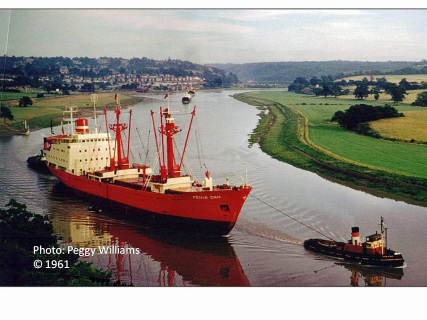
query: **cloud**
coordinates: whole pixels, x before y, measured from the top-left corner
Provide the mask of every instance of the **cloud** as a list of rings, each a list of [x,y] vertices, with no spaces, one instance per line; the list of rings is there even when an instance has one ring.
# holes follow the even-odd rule
[[[305,10],[297,9],[291,9],[269,10],[270,9],[262,10],[253,10],[249,9],[247,10],[228,10],[220,11],[217,15],[223,18],[235,20],[240,21],[263,21],[271,19],[275,19],[281,17],[291,15],[331,15],[354,16],[372,14],[363,10],[327,10],[309,9]]]
[[[153,29],[169,31],[196,32],[201,33],[205,32],[214,33],[234,33],[245,34],[253,32],[253,28],[249,26],[243,26],[230,23],[220,23],[208,21],[198,16],[197,10],[106,10],[84,10],[79,12],[79,16],[85,16],[89,19],[110,28],[116,26],[136,31],[141,31],[149,29]]]

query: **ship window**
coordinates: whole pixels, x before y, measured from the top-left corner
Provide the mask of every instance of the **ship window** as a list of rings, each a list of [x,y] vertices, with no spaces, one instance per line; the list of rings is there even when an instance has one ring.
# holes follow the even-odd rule
[[[86,152],[87,152],[86,148],[85,151]]]
[[[98,151],[100,151],[100,148],[98,148]]]
[[[81,153],[81,150],[78,151]]]
[[[220,205],[221,210],[226,211],[230,211],[229,206],[227,205]]]

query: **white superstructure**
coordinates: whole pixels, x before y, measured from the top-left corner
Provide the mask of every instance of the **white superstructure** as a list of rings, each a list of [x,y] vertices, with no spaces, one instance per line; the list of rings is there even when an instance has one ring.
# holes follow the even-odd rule
[[[84,175],[90,172],[101,170],[110,165],[109,141],[108,143],[109,135],[106,133],[91,133],[77,134],[78,133],[67,136],[55,136],[49,139],[50,148],[45,149],[47,163],[54,167],[76,175]],[[114,155],[114,147],[111,147],[112,153]]]

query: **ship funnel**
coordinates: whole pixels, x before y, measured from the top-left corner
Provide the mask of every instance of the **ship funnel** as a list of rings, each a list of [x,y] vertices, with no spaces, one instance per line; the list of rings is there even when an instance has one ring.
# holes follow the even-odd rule
[[[352,227],[352,231],[351,236],[352,236],[351,241],[353,245],[359,245],[360,241],[359,227]]]
[[[76,133],[81,134],[89,133],[89,129],[88,120],[85,118],[80,118],[75,121],[76,127]]]

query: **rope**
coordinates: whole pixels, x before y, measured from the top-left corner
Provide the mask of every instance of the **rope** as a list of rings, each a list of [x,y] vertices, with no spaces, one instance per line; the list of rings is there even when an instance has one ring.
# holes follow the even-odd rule
[[[191,175],[193,177],[195,177],[194,172],[193,172],[191,167],[187,161],[185,156],[184,159],[183,166],[187,173]],[[176,142],[174,138],[174,145],[178,154],[178,157],[181,158],[181,154],[178,147]]]
[[[144,164],[147,163],[148,155],[149,155],[149,151],[150,135],[151,131],[149,128],[147,142],[146,152]]]
[[[203,161],[203,165],[208,172],[208,169],[205,163],[205,158],[203,150],[203,147],[201,142],[199,126],[197,117],[196,120],[196,131],[195,133],[196,137],[196,141],[199,158],[200,166],[201,169],[202,167],[202,163]],[[200,152],[201,150],[202,159],[200,159],[199,146],[200,144]]]
[[[248,195],[263,203],[273,209],[279,212],[293,220],[299,223],[317,233],[331,240],[335,240],[330,237],[317,230],[310,226],[302,222],[286,213],[278,209],[264,201],[257,197],[251,194]]]
[[[132,159],[133,157],[134,162],[136,158],[133,153],[132,148],[130,148],[130,151],[129,149]],[[123,133],[126,139],[128,139],[125,131],[123,131]],[[142,162],[142,158],[140,154],[138,153],[140,157],[140,158]]]

